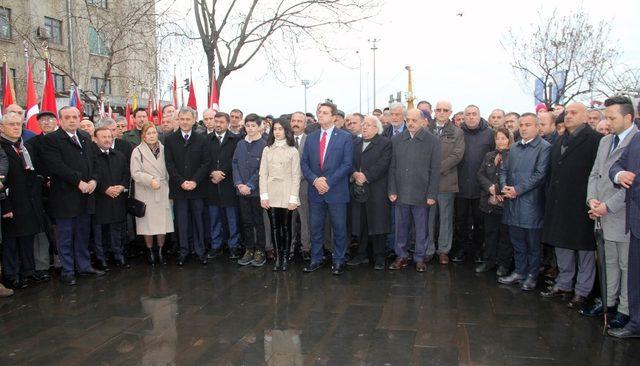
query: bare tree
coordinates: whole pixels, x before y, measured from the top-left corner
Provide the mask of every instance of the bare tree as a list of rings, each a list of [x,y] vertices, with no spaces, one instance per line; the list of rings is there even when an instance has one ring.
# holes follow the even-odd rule
[[[597,89],[599,93],[606,97],[622,94],[636,97],[640,96],[640,68],[634,68],[624,64],[619,65],[612,65],[611,68],[612,71],[601,77],[598,83]]]
[[[198,35],[207,58],[209,78],[217,65],[217,85],[219,91],[224,81],[231,73],[244,67],[260,53],[265,57],[277,77],[282,73],[283,65],[291,65],[296,75],[297,53],[301,48],[312,46],[324,52],[332,59],[335,50],[330,37],[353,29],[356,24],[375,15],[379,5],[376,1],[366,0],[310,0],[304,1],[282,0],[262,1],[254,0],[242,2],[231,0],[224,5],[216,0],[194,0],[193,5],[196,21]]]
[[[539,14],[540,21],[529,32],[517,33],[510,29],[502,43],[503,47],[510,53],[512,58],[510,63],[516,73],[520,75],[525,84],[531,86],[536,79],[544,85],[544,102],[549,106],[555,103],[565,104],[579,96],[596,92],[598,82],[612,71],[611,60],[617,60],[621,53],[610,38],[611,25],[604,21],[593,23],[584,11],[579,10],[562,16],[555,11],[548,17]],[[548,87],[550,84],[558,88],[556,98]]]

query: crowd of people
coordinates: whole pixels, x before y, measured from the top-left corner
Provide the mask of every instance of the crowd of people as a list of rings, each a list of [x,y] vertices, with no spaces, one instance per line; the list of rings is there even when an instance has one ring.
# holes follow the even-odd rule
[[[242,266],[262,267],[271,259],[274,271],[287,271],[293,258],[302,258],[307,273],[319,270],[329,263],[333,275],[343,274],[346,268],[371,264],[374,270],[401,270],[411,265],[419,272],[425,272],[428,264],[473,261],[477,273],[495,271],[499,284],[519,287],[524,291],[540,290],[541,297],[561,299],[585,316],[610,315],[609,334],[618,337],[640,337],[640,189],[636,175],[640,169],[640,140],[632,100],[622,96],[606,99],[604,110],[588,109],[581,103],[554,106],[538,105],[534,113],[521,114],[495,109],[486,121],[474,104],[455,114],[450,101],[438,101],[434,108],[424,100],[411,110],[396,102],[369,115],[343,113],[331,101],[318,104],[315,115],[298,111],[275,118],[233,109],[228,113],[207,109],[199,122],[193,108],[165,105],[160,126],[141,107],[133,112],[134,128],[128,131],[126,118],[102,118],[94,123],[73,107],[62,107],[57,114],[42,111],[37,117],[42,133],[35,136],[24,128],[24,111],[17,105],[8,106],[2,118],[0,160],[2,183],[2,270],[5,287],[0,285],[0,296],[50,279],[50,268],[58,269],[62,283],[76,286],[76,276],[103,276],[114,266],[128,269],[130,257],[142,254],[150,265],[163,266],[172,255],[182,267],[190,256],[202,264],[223,256]],[[596,259],[603,261],[606,272],[606,298],[589,301],[596,278]],[[604,258],[596,258],[595,227],[601,228]]]

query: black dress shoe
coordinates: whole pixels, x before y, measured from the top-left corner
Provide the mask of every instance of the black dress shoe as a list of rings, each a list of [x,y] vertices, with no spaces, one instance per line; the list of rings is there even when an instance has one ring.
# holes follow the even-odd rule
[[[322,267],[322,263],[320,262],[311,262],[311,263],[303,268],[303,272],[308,273],[314,272],[315,271]]]
[[[207,258],[210,259],[214,259],[222,255],[222,251],[219,247],[218,249],[210,249],[207,253]]]
[[[363,264],[367,264],[369,263],[369,259],[365,257],[366,258],[360,258],[356,256],[347,262],[347,265],[350,266],[357,266]]]
[[[381,271],[385,269],[385,263],[384,259],[378,259],[377,261],[376,259],[374,266],[374,270],[379,271]]]
[[[573,309],[579,309],[584,305],[586,301],[586,297],[584,297],[580,295],[575,294],[573,298],[567,303],[567,307]]]
[[[61,282],[66,285],[71,286],[75,286],[76,284],[76,280],[75,276],[71,275],[66,275],[68,276],[62,276],[61,278]]]
[[[187,258],[182,256],[180,257],[179,257],[176,264],[180,267],[184,266],[184,264],[186,259]]]
[[[630,316],[617,312],[609,322],[608,325],[609,329],[616,329],[623,328],[627,325],[630,320]]]
[[[556,298],[560,297],[563,298],[567,298],[571,295],[571,291],[565,291],[551,287],[551,288],[548,289],[540,292],[540,296],[544,298]]]
[[[109,269],[105,261],[101,261],[96,264],[95,268],[102,271],[108,271]]]
[[[602,302],[600,298],[596,298],[593,303],[594,304],[589,305],[585,305],[582,309],[579,310],[579,313],[584,316],[591,317],[596,317],[604,315],[604,310]],[[613,316],[616,312],[616,307],[607,307],[607,312]]]
[[[205,257],[204,255],[199,258],[200,262],[202,265],[206,265],[208,264],[208,260],[206,256]]]
[[[481,264],[485,262],[484,258],[480,257],[481,256],[476,256],[474,259],[475,264]]]
[[[334,263],[332,266],[332,274],[335,275],[340,275],[344,273],[344,264],[340,264]]]
[[[308,251],[302,251],[302,255],[303,261],[310,261],[311,259],[310,252]]]
[[[28,285],[25,281],[18,279],[13,279],[15,280],[11,280],[8,287],[15,290],[23,289],[27,287],[28,287]]]
[[[126,262],[124,258],[119,258],[121,259],[116,259],[116,266],[119,267],[127,269],[130,268],[130,264],[127,262]]]
[[[234,260],[234,261],[239,259],[241,257],[243,253],[241,249],[239,248],[232,248],[231,250],[230,248],[229,259]]]
[[[609,329],[608,332],[609,335],[618,338],[640,338],[640,332],[633,332],[625,328],[617,328],[615,329]]]
[[[83,272],[79,272],[80,276],[91,276],[100,277],[105,275],[106,273],[107,272],[97,269],[91,269]]]
[[[465,255],[463,254],[455,254],[451,259],[452,262],[457,263],[461,263],[465,261]]]

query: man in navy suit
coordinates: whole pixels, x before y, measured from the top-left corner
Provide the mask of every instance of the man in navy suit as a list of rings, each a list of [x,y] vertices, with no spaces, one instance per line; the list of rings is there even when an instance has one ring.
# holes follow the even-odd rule
[[[317,112],[320,129],[309,134],[306,140],[301,161],[301,170],[309,184],[308,193],[310,220],[311,248],[311,263],[304,268],[304,272],[313,272],[322,266],[324,236],[324,222],[327,212],[329,213],[333,232],[333,258],[332,273],[337,276],[343,273],[347,243],[347,229],[346,225],[347,205],[349,201],[349,175],[352,169],[353,144],[351,134],[343,130],[336,128],[335,123],[338,111],[336,105],[327,102],[320,104]]]
[[[627,283],[629,312],[630,320],[624,328],[609,329],[608,334],[619,338],[640,338],[640,134],[636,134],[630,142],[620,158],[611,168],[609,172],[609,177],[616,185],[620,185],[626,189],[626,233],[631,232],[628,256],[628,278]],[[626,118],[634,119],[634,111],[632,101],[628,99],[626,101],[619,103],[619,112]]]

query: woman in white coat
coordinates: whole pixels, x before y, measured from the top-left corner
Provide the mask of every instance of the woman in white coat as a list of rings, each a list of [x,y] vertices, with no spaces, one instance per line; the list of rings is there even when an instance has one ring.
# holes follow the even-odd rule
[[[165,166],[164,147],[158,140],[158,132],[153,124],[148,123],[143,126],[141,133],[142,141],[133,151],[130,164],[131,176],[135,183],[135,198],[147,204],[144,217],[136,218],[136,233],[143,236],[148,250],[148,260],[151,265],[157,263],[166,264],[162,252],[166,233],[174,232],[171,204],[169,198],[168,173]],[[153,241],[154,235],[157,239],[158,249],[156,253],[153,249]]]
[[[294,139],[292,131],[288,124],[279,119],[273,121],[267,142],[267,146],[263,151],[259,173],[259,183],[261,206],[267,211],[270,223],[271,235],[276,256],[276,263],[273,269],[275,271],[288,269],[288,260],[291,241],[291,228],[292,212],[300,205],[299,196],[300,175],[301,175],[298,149],[294,147]]]

